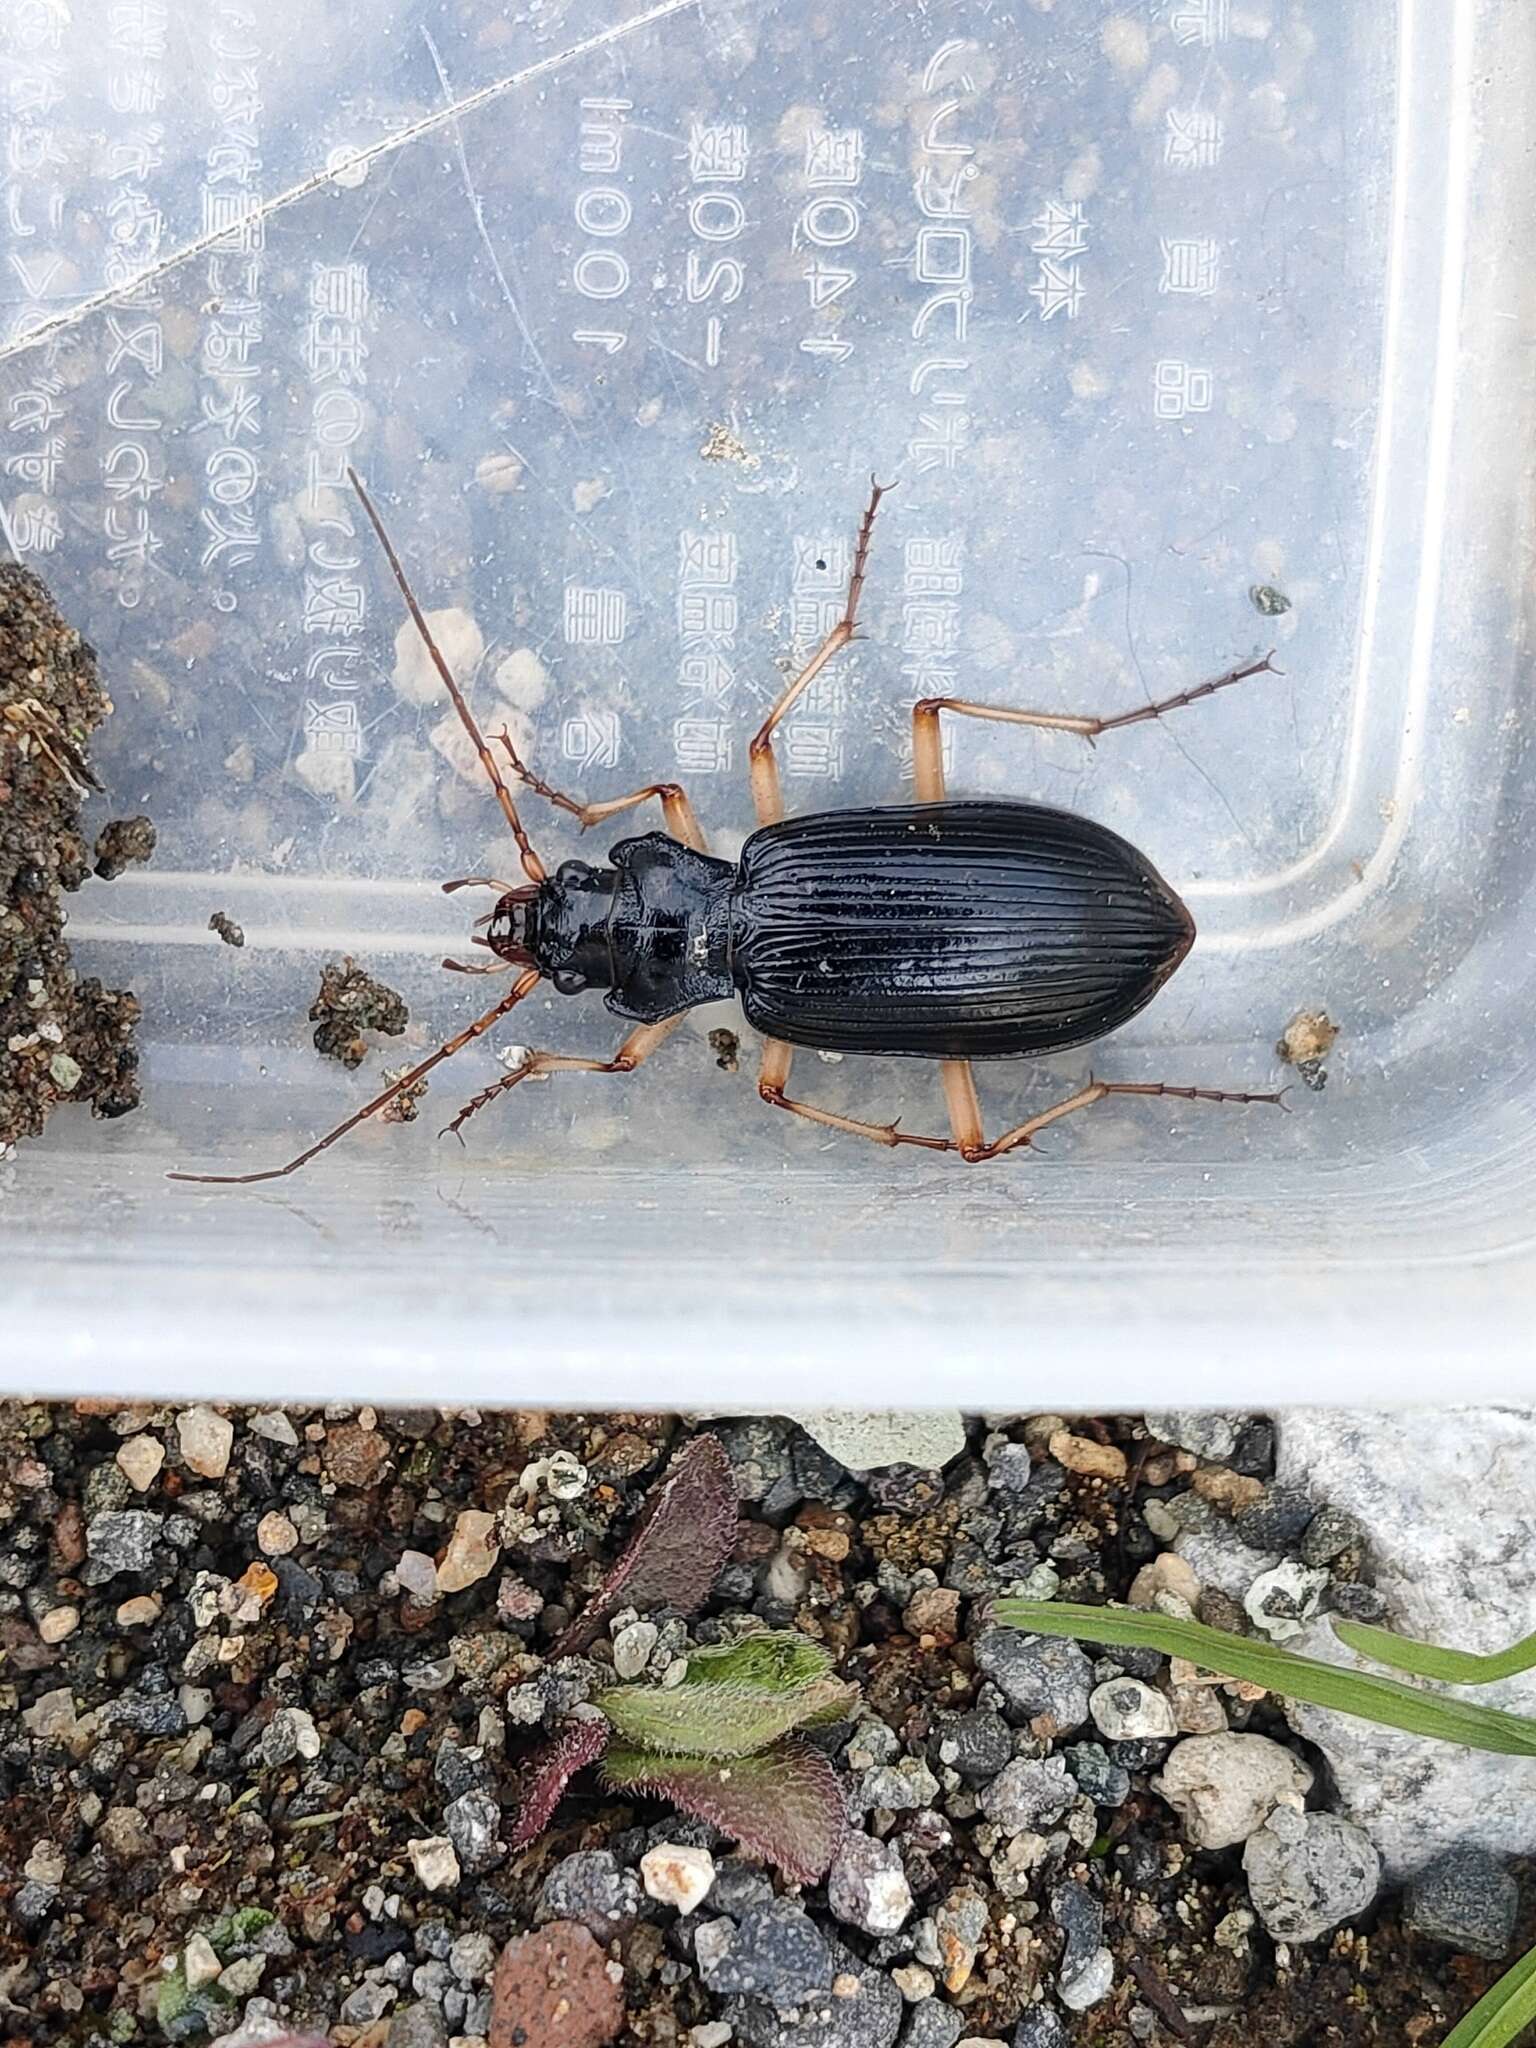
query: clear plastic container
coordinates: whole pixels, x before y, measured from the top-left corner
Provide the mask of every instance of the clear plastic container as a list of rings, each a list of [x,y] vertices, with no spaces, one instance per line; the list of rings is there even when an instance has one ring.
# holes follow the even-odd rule
[[[844,8],[669,0],[621,20],[608,0],[511,9],[470,0],[12,0],[0,29],[9,153],[0,354],[0,490],[13,540],[97,647],[115,710],[96,751],[111,814],[148,809],[162,835],[155,865],[74,899],[78,961],[145,1002],[146,1106],[115,1126],[64,1113],[0,1175],[0,1353],[7,1387],[635,1405],[1092,1405],[1529,1393],[1536,1175],[1529,704],[1531,159],[1536,23],[1480,0],[1132,0],[1119,12],[1033,0]],[[952,790],[1025,794],[1086,810],[1136,841],[1187,897],[1201,930],[1193,956],[1143,1017],[1090,1055],[1102,1076],[1264,1089],[1291,1014],[1322,1007],[1342,1026],[1325,1093],[1292,1090],[1291,1111],[1109,1103],[995,1165],[885,1152],[763,1108],[740,1015],[700,1013],[639,1076],[531,1083],[443,1143],[435,1129],[501,1069],[483,1043],[438,1074],[416,1125],[366,1127],[291,1180],[238,1191],[168,1184],[167,1167],[237,1171],[281,1161],[488,1000],[437,966],[491,899],[439,893],[444,877],[516,872],[507,832],[432,692],[380,554],[340,476],[362,471],[484,720],[510,722],[548,778],[593,798],[676,775],[724,853],[750,830],[746,740],[835,605],[870,471],[901,478],[878,523],[860,644],[788,724],[781,758],[795,809],[902,796],[911,701],[938,692],[1059,710],[1122,711],[1274,646],[1283,672],[1088,749],[1072,737],[969,723],[953,732]],[[354,1076],[315,1056],[306,1015],[322,962],[351,952],[404,992],[414,1024]],[[932,1068],[801,1054],[795,1086],[829,1108],[943,1130]],[[539,993],[502,1038],[606,1053],[619,1031],[594,1000]],[[993,1129],[1073,1090],[1088,1053],[980,1070]],[[575,850],[570,824],[530,797],[525,816],[547,855]],[[707,1032],[740,1032],[740,1070],[721,1070]],[[218,909],[246,930],[237,952],[207,930]]]

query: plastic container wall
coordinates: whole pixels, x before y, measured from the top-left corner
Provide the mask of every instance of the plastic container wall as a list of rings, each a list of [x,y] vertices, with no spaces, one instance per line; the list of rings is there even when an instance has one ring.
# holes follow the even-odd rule
[[[1438,1396],[1526,1387],[1536,1200],[1529,701],[1531,166],[1521,127],[1536,81],[1536,26],[1476,0],[1211,0],[767,8],[723,0],[506,9],[472,0],[178,0],[21,5],[0,24],[10,150],[0,351],[0,494],[12,543],[97,647],[115,711],[96,750],[110,814],[147,809],[161,829],[155,864],[73,900],[78,963],[144,1000],[146,1106],[116,1126],[65,1113],[0,1174],[0,1353],[6,1386],[481,1400],[1005,1405]],[[951,790],[1027,795],[1090,812],[1140,845],[1190,902],[1200,941],[1168,990],[1090,1060],[1103,1077],[1257,1089],[1279,1085],[1274,1043],[1295,1010],[1323,1008],[1342,1026],[1326,1089],[1273,1110],[1114,1102],[991,1166],[880,1151],[761,1106],[752,1036],[732,1008],[697,1014],[640,1075],[531,1082],[442,1144],[434,1131],[502,1069],[483,1043],[437,1074],[416,1125],[366,1127],[292,1180],[241,1191],[168,1184],[164,1170],[274,1165],[487,1004],[486,986],[440,972],[490,897],[441,895],[444,877],[516,874],[516,850],[427,669],[343,469],[361,471],[485,724],[508,724],[547,778],[592,799],[677,777],[723,853],[748,832],[747,738],[837,609],[870,472],[901,480],[879,515],[859,646],[829,669],[783,730],[785,794],[796,810],[903,795],[913,700],[940,693],[1053,710],[1121,712],[1274,647],[1282,673],[1101,742],[969,722],[952,731]],[[315,1057],[306,1015],[323,962],[350,952],[405,993],[414,1022],[354,1076]],[[943,1131],[937,1074],[920,1064],[799,1056],[797,1092],[846,1114]],[[620,1032],[595,1001],[539,992],[501,1038],[606,1056]],[[981,1070],[993,1130],[1081,1085],[1089,1054]],[[577,849],[570,822],[529,797],[524,816],[550,864]],[[743,1041],[729,1073],[706,1038],[723,1024]],[[206,929],[218,909],[246,930],[238,953]]]

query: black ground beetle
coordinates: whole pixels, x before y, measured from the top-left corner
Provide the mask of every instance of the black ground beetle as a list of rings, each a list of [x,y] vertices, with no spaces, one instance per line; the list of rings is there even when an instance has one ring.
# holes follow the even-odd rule
[[[248,1184],[292,1173],[495,1025],[547,979],[562,993],[603,990],[607,1009],[634,1026],[608,1061],[535,1050],[458,1112],[449,1131],[531,1076],[564,1071],[629,1074],[650,1057],[694,1005],[736,995],[765,1042],[758,1092],[768,1104],[887,1147],[914,1146],[981,1162],[1027,1146],[1046,1126],[1115,1094],[1238,1103],[1279,1103],[1281,1095],[1091,1079],[1074,1094],[987,1141],[970,1060],[1052,1053],[1093,1041],[1138,1013],[1186,957],[1196,932],[1188,909],[1142,854],[1107,828],[1072,813],[1023,801],[946,798],[939,722],[943,713],[1070,732],[1092,743],[1102,733],[1159,717],[1274,667],[1270,655],[1159,702],[1106,718],[1042,713],[932,697],[914,706],[914,803],[785,819],[772,735],[822,668],[853,640],[876,512],[887,488],[875,483],[860,526],[844,615],[778,700],[750,745],[751,787],[759,824],[735,865],[711,856],[685,790],[667,781],[603,803],[581,804],[552,788],[519,759],[507,731],[495,736],[518,780],[588,828],[655,797],[669,829],[614,844],[606,867],[570,859],[550,876],[527,834],[496,760],[432,635],[370,496],[349,471],[411,615],[483,765],[520,852],[524,885],[466,876],[444,888],[491,887],[499,897],[477,941],[494,955],[486,964],[443,963],[459,972],[516,974],[503,999],[285,1166],[245,1175],[171,1175],[175,1179]],[[786,1092],[794,1047],[939,1060],[951,1135],[925,1136],[845,1116],[791,1098]]]

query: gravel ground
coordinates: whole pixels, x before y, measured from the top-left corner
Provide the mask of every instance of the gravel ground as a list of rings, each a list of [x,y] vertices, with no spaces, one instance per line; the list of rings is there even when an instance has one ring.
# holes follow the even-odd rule
[[[1402,1894],[1383,1892],[1370,1840],[1332,1811],[1321,1761],[1254,1688],[1202,1684],[1149,1651],[1103,1657],[988,1626],[985,1602],[1002,1593],[1180,1605],[1217,1624],[1284,1633],[1286,1603],[1377,1616],[1367,1534],[1325,1503],[1272,1483],[1273,1431],[1262,1417],[977,1420],[941,1471],[905,1464],[854,1474],[790,1421],[317,1409],[11,1404],[0,1414],[0,2043],[260,2043],[296,2031],[357,2048],[598,2048],[606,2041],[751,2048],[1163,2048],[1435,2043],[1493,1978],[1527,1925],[1525,1874],[1468,1849]],[[684,1648],[731,1639],[750,1623],[800,1631],[827,1649],[861,1701],[807,1736],[839,1773],[850,1829],[826,1881],[794,1886],[705,1823],[579,1773],[531,1847],[511,1849],[523,1758],[614,1678],[680,1676]],[[724,1446],[742,1513],[729,1559],[693,1619],[608,1605],[595,1640],[552,1654],[619,1554],[641,1504],[683,1445],[706,1427]],[[1225,1548],[1272,1561],[1246,1612],[1198,1561]]]

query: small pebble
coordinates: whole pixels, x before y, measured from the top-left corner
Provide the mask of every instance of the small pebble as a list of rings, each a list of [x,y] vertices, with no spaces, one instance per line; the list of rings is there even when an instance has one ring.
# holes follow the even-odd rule
[[[267,1556],[285,1556],[298,1546],[299,1539],[298,1532],[291,1520],[283,1512],[274,1510],[265,1514],[257,1525],[256,1536],[258,1547]]]
[[[1408,1881],[1405,1914],[1407,1924],[1429,1939],[1446,1943],[1459,1951],[1497,1960],[1506,1955],[1514,1935],[1519,1906],[1519,1888],[1513,1875],[1498,1859],[1480,1848],[1468,1846],[1447,1850]]]
[[[150,1594],[131,1598],[121,1603],[115,1611],[115,1620],[119,1627],[126,1629],[151,1626],[158,1621],[163,1610],[161,1599],[156,1595]]]
[[[1343,1922],[1364,1912],[1375,1898],[1381,1875],[1380,1856],[1364,1831],[1338,1815],[1320,1812],[1302,1814],[1282,1805],[1244,1845],[1243,1862],[1252,1901],[1267,1932],[1277,1941],[1300,1942],[1317,1940]]]
[[[1313,1781],[1310,1768],[1281,1744],[1257,1734],[1225,1733],[1197,1736],[1179,1743],[1171,1752],[1152,1787],[1178,1812],[1190,1841],[1201,1849],[1222,1849],[1248,1840],[1282,1803],[1300,1808]]]
[[[1315,1612],[1329,1581],[1326,1571],[1309,1568],[1296,1561],[1285,1560],[1271,1570],[1261,1573],[1250,1585],[1242,1603],[1250,1619],[1276,1642],[1283,1642],[1299,1634],[1307,1619]]]
[[[205,1935],[197,1933],[188,1940],[183,1951],[183,1971],[189,1989],[194,1991],[219,1979],[222,1969],[218,1955]]]
[[[80,1623],[80,1613],[77,1607],[70,1605],[62,1605],[46,1612],[37,1623],[38,1634],[44,1643],[55,1644],[64,1640],[75,1632]]]
[[[223,1477],[228,1467],[234,1433],[232,1423],[208,1406],[196,1405],[180,1413],[176,1419],[178,1439],[183,1459],[190,1468],[201,1476],[214,1479]]]
[[[1136,1678],[1124,1678],[1110,1681],[1095,1688],[1090,1698],[1090,1710],[1096,1727],[1108,1741],[1117,1742],[1168,1738],[1176,1734],[1177,1728],[1172,1708],[1166,1696]]]
[[[673,1907],[684,1917],[694,1912],[708,1895],[715,1880],[715,1863],[709,1851],[701,1847],[663,1843],[652,1848],[641,1858],[640,1869],[646,1894],[654,1900]]]
[[[1051,1435],[1048,1444],[1050,1455],[1066,1469],[1084,1476],[1097,1477],[1112,1482],[1123,1481],[1127,1475],[1128,1463],[1124,1453],[1115,1446],[1099,1444],[1096,1440],[1076,1435],[1065,1429]]]
[[[622,1680],[636,1680],[643,1674],[659,1639],[659,1631],[655,1624],[636,1620],[620,1630],[613,1640],[614,1673]]]
[[[442,1594],[452,1594],[463,1590],[487,1576],[496,1565],[500,1549],[496,1517],[482,1510],[466,1509],[458,1513],[448,1545],[437,1565],[437,1587]]]
[[[255,1412],[249,1419],[249,1427],[253,1433],[267,1440],[289,1447],[297,1446],[299,1437],[289,1417],[280,1408]]]
[[[115,1462],[137,1492],[144,1492],[152,1485],[164,1462],[166,1449],[158,1439],[148,1434],[137,1434],[127,1438],[119,1447],[115,1455]]]
[[[870,1935],[893,1935],[904,1926],[913,1909],[913,1898],[904,1872],[899,1850],[894,1843],[883,1843],[862,1832],[850,1832],[834,1861],[828,1877],[828,1903],[835,1918]]]
[[[916,1963],[893,1969],[892,1978],[906,2003],[915,2004],[934,1996],[936,1989],[936,1979],[930,1970]]]
[[[436,1600],[440,1591],[437,1567],[433,1558],[425,1553],[408,1549],[402,1553],[395,1567],[395,1576],[401,1587],[417,1601],[426,1604]]]
[[[419,1881],[428,1892],[456,1887],[460,1878],[460,1865],[451,1841],[445,1836],[408,1839],[407,1850]]]

